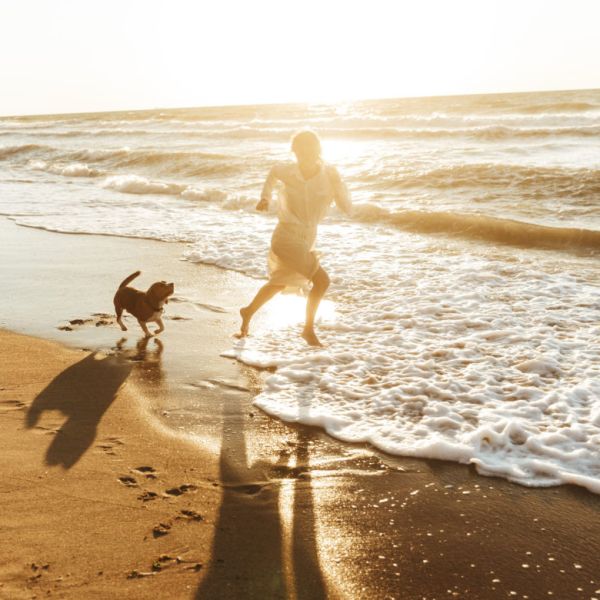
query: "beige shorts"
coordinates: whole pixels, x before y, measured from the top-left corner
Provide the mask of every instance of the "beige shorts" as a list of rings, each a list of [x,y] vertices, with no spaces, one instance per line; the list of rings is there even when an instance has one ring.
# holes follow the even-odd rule
[[[316,227],[309,227],[288,223],[279,223],[273,232],[268,260],[268,265],[270,277],[268,282],[277,285],[283,285],[287,287],[303,287],[313,278],[320,266],[318,255],[314,250],[314,245],[316,237]]]

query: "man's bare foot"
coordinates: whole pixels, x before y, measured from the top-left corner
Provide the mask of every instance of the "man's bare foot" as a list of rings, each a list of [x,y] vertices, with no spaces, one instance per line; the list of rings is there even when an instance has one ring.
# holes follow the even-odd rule
[[[322,347],[323,345],[315,334],[314,329],[310,328],[310,329],[305,328],[302,332],[302,338],[311,346],[318,347]]]
[[[251,316],[247,307],[244,307],[239,310],[242,321],[240,332],[235,336],[239,338],[247,337],[249,330],[249,324]]]

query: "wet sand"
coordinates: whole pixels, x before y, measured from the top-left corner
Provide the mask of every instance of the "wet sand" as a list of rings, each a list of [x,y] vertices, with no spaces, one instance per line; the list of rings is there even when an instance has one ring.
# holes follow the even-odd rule
[[[4,218],[0,222],[3,295],[0,299],[0,327],[46,340],[0,333],[0,419],[2,430],[0,468],[0,555],[0,597],[131,598],[188,598],[407,598],[600,598],[600,524],[597,496],[576,487],[529,489],[498,479],[481,477],[466,465],[383,456],[367,447],[339,443],[315,429],[284,425],[252,407],[252,400],[267,374],[218,356],[231,345],[230,335],[238,325],[236,309],[260,284],[239,274],[180,261],[183,245],[96,236],[59,234],[18,227]],[[177,299],[166,308],[166,328],[159,340],[144,340],[131,317],[124,336],[109,316],[114,289],[121,279],[140,267],[139,288],[157,279],[174,280]]]

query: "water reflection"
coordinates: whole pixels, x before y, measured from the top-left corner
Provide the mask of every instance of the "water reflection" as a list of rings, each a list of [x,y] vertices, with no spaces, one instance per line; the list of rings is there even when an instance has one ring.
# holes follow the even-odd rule
[[[162,364],[162,355],[164,351],[164,344],[159,338],[142,336],[133,348],[126,347],[127,337],[121,338],[113,348],[117,355],[130,361],[135,363],[134,374],[138,380],[142,380],[143,384],[153,387],[161,386],[165,380],[165,376]]]

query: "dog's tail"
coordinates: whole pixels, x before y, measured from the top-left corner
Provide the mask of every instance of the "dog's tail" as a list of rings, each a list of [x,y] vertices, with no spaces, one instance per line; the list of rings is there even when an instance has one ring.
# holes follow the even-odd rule
[[[119,286],[119,289],[124,287],[126,286],[137,277],[141,274],[141,271],[136,271],[136,272],[127,277],[125,280],[123,280]]]

